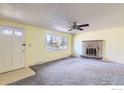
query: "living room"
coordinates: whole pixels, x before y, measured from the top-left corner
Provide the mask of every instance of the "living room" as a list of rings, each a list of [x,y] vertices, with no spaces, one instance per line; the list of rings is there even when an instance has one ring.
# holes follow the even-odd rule
[[[124,48],[123,50],[124,44],[124,17],[124,4],[89,4],[85,3],[79,4],[54,4],[42,4],[44,3],[36,4],[25,4],[21,3],[21,4],[12,3],[10,4],[0,4],[0,45],[0,61],[1,65],[0,66],[0,84],[3,85],[65,85],[123,85],[124,83]]]

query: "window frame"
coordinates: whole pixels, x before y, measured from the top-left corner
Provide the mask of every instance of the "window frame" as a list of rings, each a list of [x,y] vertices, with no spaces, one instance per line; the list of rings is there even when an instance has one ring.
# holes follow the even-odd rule
[[[61,51],[69,49],[68,48],[68,36],[61,35],[51,34],[46,34],[45,37],[45,50],[50,52],[51,50],[51,52],[54,51],[52,52],[57,51]],[[47,36],[49,35],[54,37],[58,37],[62,38],[60,39],[65,38],[66,42],[66,46],[65,44],[66,48],[59,49],[61,48],[55,49],[48,49],[48,47],[47,43],[48,45],[47,40]]]

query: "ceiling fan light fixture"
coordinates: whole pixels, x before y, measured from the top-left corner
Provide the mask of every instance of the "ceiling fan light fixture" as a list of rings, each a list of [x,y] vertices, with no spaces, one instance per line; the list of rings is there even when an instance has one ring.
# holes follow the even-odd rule
[[[90,25],[88,24],[77,25],[76,21],[75,23],[74,21],[73,24],[69,30],[68,31],[76,30],[80,30],[80,31],[85,30],[81,28],[83,27],[88,27]]]

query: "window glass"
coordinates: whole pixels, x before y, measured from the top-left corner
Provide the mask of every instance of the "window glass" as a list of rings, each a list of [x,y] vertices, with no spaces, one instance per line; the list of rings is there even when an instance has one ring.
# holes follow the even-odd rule
[[[68,48],[67,47],[67,37],[63,36],[53,35],[47,35],[46,38],[46,49],[51,51],[52,50],[60,50]]]
[[[3,35],[9,35],[22,36],[23,34],[24,29],[17,28],[4,26],[0,26],[0,33]]]
[[[3,29],[3,34],[6,35],[12,35],[13,33],[13,31],[8,29]]]
[[[16,31],[13,33],[17,36],[22,36],[22,32],[18,31]]]

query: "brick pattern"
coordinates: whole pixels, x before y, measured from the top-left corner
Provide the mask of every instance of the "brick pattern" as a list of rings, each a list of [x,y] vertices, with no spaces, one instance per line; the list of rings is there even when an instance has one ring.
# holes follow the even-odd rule
[[[91,57],[89,56],[94,57],[102,58],[103,56],[103,40],[91,40],[87,41],[83,41],[82,44],[82,55],[84,56]]]

